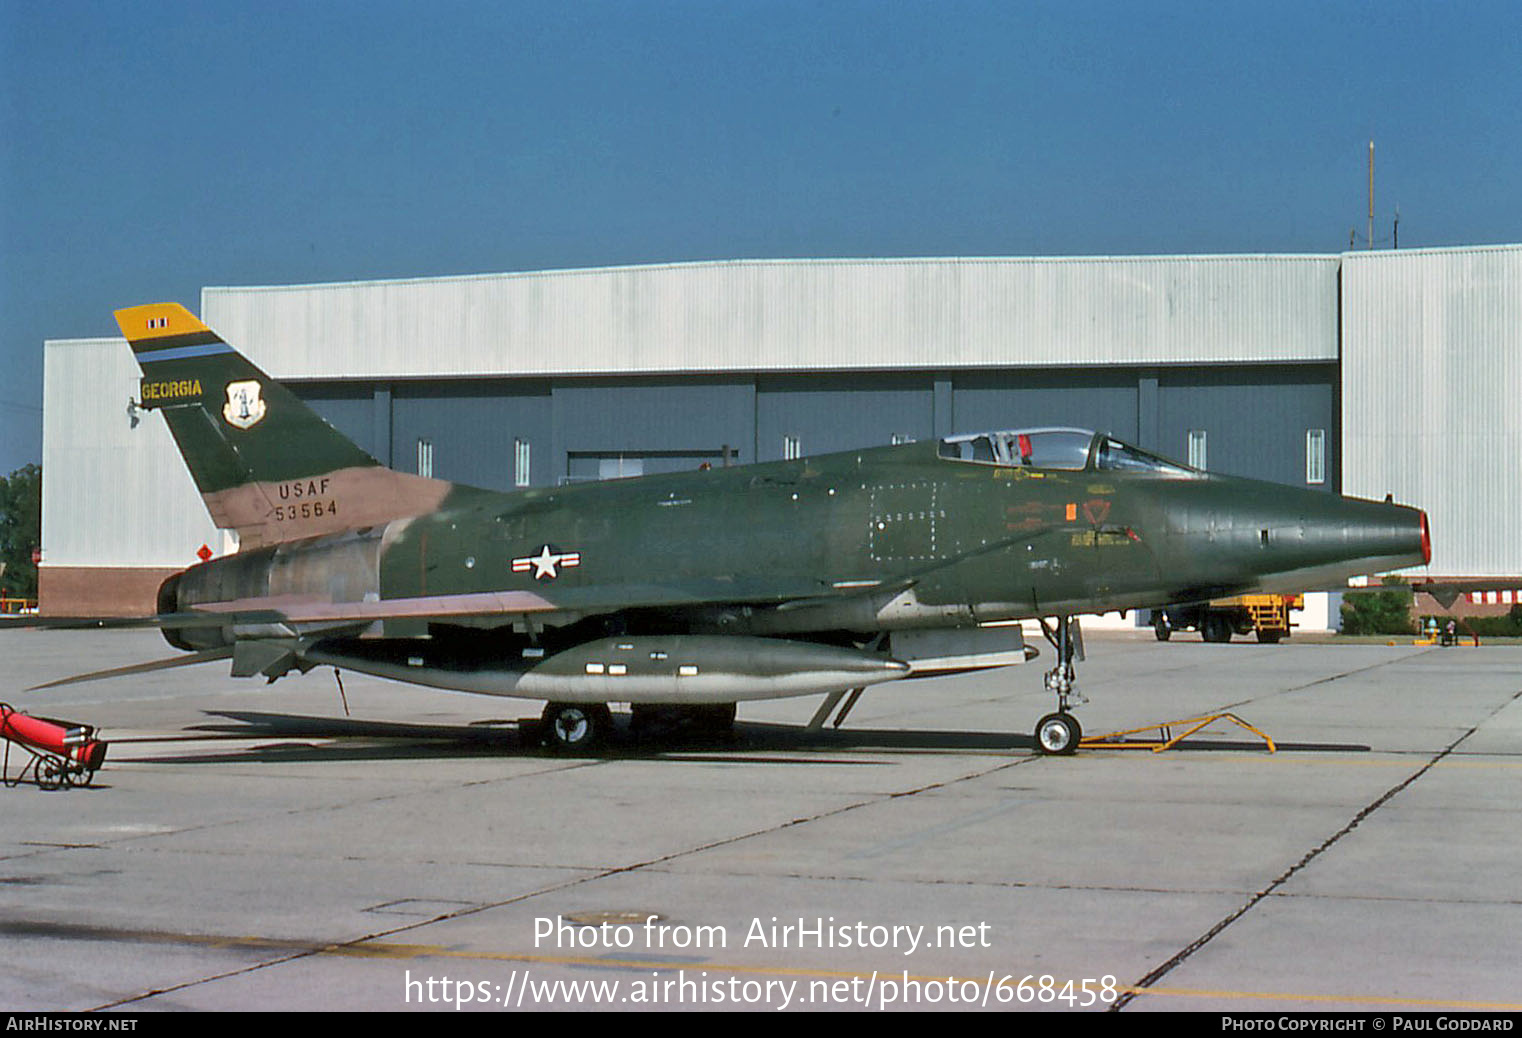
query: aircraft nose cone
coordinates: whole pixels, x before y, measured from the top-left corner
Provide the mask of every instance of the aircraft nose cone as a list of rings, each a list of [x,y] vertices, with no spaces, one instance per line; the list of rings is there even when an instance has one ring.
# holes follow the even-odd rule
[[[1179,542],[1188,546],[1175,560],[1173,568],[1203,587],[1249,587],[1277,591],[1297,591],[1320,586],[1335,586],[1348,578],[1428,564],[1432,556],[1429,522],[1423,510],[1388,502],[1337,496],[1314,490],[1217,477],[1196,487],[1183,487],[1196,496],[1181,513]],[[1236,577],[1222,581],[1217,574],[1235,569]]]
[[[1431,556],[1430,532],[1426,514],[1422,510],[1383,502],[1335,498],[1328,501],[1329,513],[1305,525],[1305,544],[1312,552],[1324,555],[1328,561],[1335,558],[1365,567],[1363,571],[1369,573],[1429,563]]]

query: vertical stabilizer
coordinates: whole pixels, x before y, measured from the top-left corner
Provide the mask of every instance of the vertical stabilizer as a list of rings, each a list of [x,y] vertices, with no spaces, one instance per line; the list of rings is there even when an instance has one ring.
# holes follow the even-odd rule
[[[438,507],[453,484],[387,469],[244,357],[180,304],[162,302],[119,310],[114,314],[143,372],[139,396],[144,407],[161,411],[213,519],[221,527],[236,530],[242,543],[249,546],[306,537],[418,515]]]

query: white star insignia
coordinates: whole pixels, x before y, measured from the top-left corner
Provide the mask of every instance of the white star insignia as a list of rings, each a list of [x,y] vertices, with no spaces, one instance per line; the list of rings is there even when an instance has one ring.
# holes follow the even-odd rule
[[[556,567],[568,568],[580,566],[580,552],[557,553],[552,551],[550,546],[547,544],[542,546],[539,552],[535,555],[512,559],[512,571],[517,572],[526,572],[532,567],[535,580],[554,579],[559,575]]]

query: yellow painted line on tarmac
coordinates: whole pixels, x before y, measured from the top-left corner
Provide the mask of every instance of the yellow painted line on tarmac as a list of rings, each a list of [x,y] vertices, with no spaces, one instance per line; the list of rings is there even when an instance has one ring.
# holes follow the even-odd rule
[[[720,973],[757,974],[825,979],[866,979],[872,976],[873,970],[834,970],[761,964],[718,963],[700,960],[688,961],[627,959],[610,957],[545,956],[524,953],[465,951],[427,945],[398,944],[386,942],[367,942],[324,949],[322,953],[348,956],[405,959],[438,957],[443,958],[523,963],[531,965],[583,967],[624,970],[700,970]],[[906,974],[902,971],[877,970],[878,979],[917,981],[921,983],[942,982],[987,984],[989,977],[961,977],[947,974],[929,975]],[[1021,981],[1007,974],[997,979],[996,986],[1016,987]],[[1029,987],[1036,987],[1041,975],[1030,975]],[[1066,981],[1053,977],[1054,985],[1060,989]],[[1133,989],[1116,986],[1117,993],[1128,993]],[[1100,978],[1088,978],[1092,987]],[[1074,981],[1075,991],[1083,981]]]
[[[1328,756],[1322,751],[1303,751],[1281,749],[1275,755],[1261,754],[1251,758],[1252,762],[1288,767],[1293,766],[1360,767],[1406,767],[1418,769],[1426,765],[1426,761],[1418,756],[1349,758]],[[1451,756],[1431,764],[1432,770],[1455,768],[1492,769],[1511,769],[1522,768],[1522,759],[1484,760],[1467,757],[1458,760]],[[1236,766],[1244,762],[1239,754],[1206,757],[1191,754],[1188,763],[1204,763]],[[1098,755],[1105,747],[1085,747],[1085,756]],[[1476,753],[1473,758],[1491,756],[1502,757],[1511,755]],[[1177,760],[1183,759],[1176,756],[1170,759]]]
[[[661,970],[685,969],[724,973],[803,977],[830,980],[867,979],[873,971],[815,969],[757,964],[745,965],[697,961],[693,962],[653,961],[464,951],[432,946],[376,942],[371,944],[349,945],[329,949],[334,953],[353,956],[404,959],[433,957],[522,963],[531,965]],[[1522,1003],[1485,1002],[1370,995],[1336,995],[1303,993],[1164,988],[1137,988],[1115,985],[1115,993],[1149,996],[1333,1003],[1408,1008],[1499,1011],[1522,1011]],[[878,980],[987,984],[988,977],[906,975],[901,971],[878,971]],[[1077,992],[1085,981],[1054,978],[1053,987],[1060,992],[1069,982]],[[1017,987],[1021,982],[1012,978],[997,980],[996,986]],[[1025,987],[1038,989],[1041,975],[1032,975]],[[1086,978],[1092,986],[1098,979]]]
[[[1168,988],[1137,989],[1139,995],[1175,997],[1335,1003],[1408,1008],[1489,1011],[1522,1011],[1522,1003],[1489,1002],[1364,995],[1345,995]]]
[[[404,961],[432,958],[615,970],[698,970],[720,973],[786,976],[838,981],[870,978],[873,971],[817,969],[774,965],[542,955],[506,952],[469,951],[434,945],[374,941],[334,944],[247,935],[192,934],[156,931],[79,928],[74,937],[188,945],[227,950],[278,951],[340,957]],[[1231,999],[1378,1006],[1398,1008],[1522,1012],[1522,1003],[1412,998],[1395,996],[1277,992],[1124,986],[1116,984],[1114,994],[1202,999]],[[989,975],[977,977],[908,974],[904,971],[877,970],[878,981],[988,985]],[[1030,974],[1018,979],[1010,974],[995,977],[995,987],[1019,988],[1022,984],[1039,996],[1022,1004],[1038,1005],[1044,974]],[[1092,992],[1101,978],[1054,978],[1047,990],[1080,992],[1086,979]],[[1063,1003],[1069,1000],[1056,996],[1045,1004]]]

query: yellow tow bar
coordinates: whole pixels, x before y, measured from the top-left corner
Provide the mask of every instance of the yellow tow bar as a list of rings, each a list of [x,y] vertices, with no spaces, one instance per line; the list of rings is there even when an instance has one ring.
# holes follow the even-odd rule
[[[1080,741],[1081,748],[1096,749],[1103,748],[1144,749],[1159,752],[1172,748],[1185,738],[1198,732],[1217,720],[1229,720],[1263,739],[1270,753],[1276,753],[1275,743],[1267,734],[1233,714],[1227,712],[1180,720],[1161,722],[1140,727],[1101,735],[1084,736]],[[1126,737],[1154,730],[1158,732],[1158,739],[1130,739]],[[1177,735],[1171,734],[1174,727],[1184,728],[1188,727]]]

